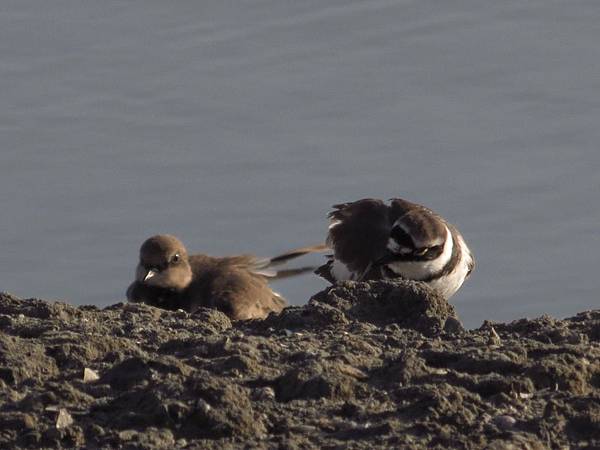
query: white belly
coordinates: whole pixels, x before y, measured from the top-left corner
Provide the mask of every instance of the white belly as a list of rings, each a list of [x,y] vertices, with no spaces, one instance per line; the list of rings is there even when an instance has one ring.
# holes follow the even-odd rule
[[[438,292],[447,299],[456,293],[463,283],[468,273],[468,267],[463,258],[454,271],[437,279],[427,282],[430,287]]]
[[[350,280],[354,280],[354,274],[349,270],[347,266],[338,259],[334,259],[331,268],[331,274],[335,280],[339,281]]]

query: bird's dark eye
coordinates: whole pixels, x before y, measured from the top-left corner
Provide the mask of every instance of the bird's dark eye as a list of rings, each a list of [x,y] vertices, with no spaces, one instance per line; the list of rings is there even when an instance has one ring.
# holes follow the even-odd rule
[[[181,258],[179,254],[177,252],[171,259],[171,263],[177,263],[179,262]]]
[[[436,257],[440,255],[443,251],[443,245],[437,245],[439,246],[435,246],[427,248],[425,255],[431,257]]]

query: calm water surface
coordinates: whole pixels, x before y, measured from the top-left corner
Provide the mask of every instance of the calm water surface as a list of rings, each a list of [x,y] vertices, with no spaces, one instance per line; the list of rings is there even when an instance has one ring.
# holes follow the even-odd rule
[[[157,231],[177,234],[193,250],[217,255],[252,251],[262,256],[322,240],[326,230],[325,216],[331,204],[360,198],[400,196],[427,204],[460,227],[476,255],[479,267],[453,301],[467,326],[478,326],[484,318],[503,321],[546,313],[560,317],[599,306],[600,198],[600,1],[467,1],[272,1],[53,1],[3,0],[0,5],[0,289],[26,297],[34,296],[102,306],[121,301],[134,272],[139,244]],[[308,276],[275,285],[294,304],[302,304],[326,283]]]

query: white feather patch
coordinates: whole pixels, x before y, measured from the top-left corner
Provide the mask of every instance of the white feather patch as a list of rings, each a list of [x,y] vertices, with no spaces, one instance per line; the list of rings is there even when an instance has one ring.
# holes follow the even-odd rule
[[[277,271],[272,269],[264,268],[266,269],[258,269],[252,270],[252,273],[266,277],[270,278],[278,276],[277,275]]]
[[[446,275],[434,280],[427,282],[429,286],[436,290],[447,299],[456,293],[463,283],[467,275],[469,268],[469,266],[472,262],[472,256],[468,247],[460,234],[457,234],[458,244],[461,250],[461,257],[453,271]]]
[[[341,220],[333,219],[330,222],[329,227],[328,225],[328,230],[331,230],[338,225],[341,224]]]
[[[400,247],[399,245],[393,237],[390,237],[387,242],[387,249],[391,251],[393,253],[399,253]]]
[[[338,281],[352,280],[354,275],[348,268],[345,264],[338,260],[334,259],[331,266],[330,272],[334,279]]]
[[[400,246],[397,242],[392,236],[388,240],[386,248],[392,252],[392,253],[407,254],[411,253],[413,251],[411,248]]]

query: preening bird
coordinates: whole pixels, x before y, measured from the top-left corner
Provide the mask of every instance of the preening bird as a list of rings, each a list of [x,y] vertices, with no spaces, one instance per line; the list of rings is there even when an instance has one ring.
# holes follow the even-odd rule
[[[474,269],[475,263],[472,253],[457,228],[426,207],[396,197],[387,203],[377,199],[365,199],[333,206],[334,210],[329,213],[330,223],[326,242],[333,250],[326,263],[317,269],[316,273],[333,283],[344,280],[366,280],[398,278],[423,281],[448,299],[455,293]]]

